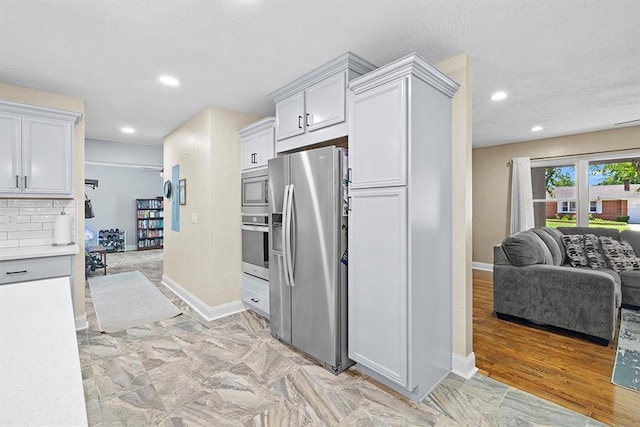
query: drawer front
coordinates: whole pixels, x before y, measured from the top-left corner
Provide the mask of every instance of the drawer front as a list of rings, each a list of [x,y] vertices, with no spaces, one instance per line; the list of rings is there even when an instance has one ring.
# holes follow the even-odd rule
[[[265,297],[269,297],[269,282],[248,274],[244,273],[242,275],[242,287],[248,289]]]
[[[0,284],[5,284],[50,278],[67,276],[71,276],[71,256],[59,256],[55,257],[49,257],[4,261],[0,262]]]
[[[251,309],[255,311],[269,319],[269,297],[257,293],[249,289],[242,287],[242,298],[243,302],[249,305]]]

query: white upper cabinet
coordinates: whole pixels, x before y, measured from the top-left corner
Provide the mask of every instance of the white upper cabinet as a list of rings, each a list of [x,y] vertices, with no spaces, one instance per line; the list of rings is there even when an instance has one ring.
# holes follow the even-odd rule
[[[304,92],[300,92],[287,98],[276,104],[276,116],[278,121],[276,128],[276,139],[281,140],[305,133],[305,122],[304,124],[305,113]]]
[[[346,136],[348,132],[348,114],[346,100],[347,82],[376,68],[377,67],[352,53],[348,52],[270,94],[276,105],[276,152],[292,151],[310,145]]]
[[[72,195],[73,159],[73,129],[75,124],[79,122],[81,114],[77,113],[1,101],[0,106],[0,194],[15,196]]]
[[[345,121],[345,117],[346,105],[345,101],[346,91],[346,82],[345,73],[339,73],[320,82],[314,85],[305,91],[306,99],[306,106],[305,125],[308,131],[312,132],[318,129],[340,123]]]
[[[21,191],[20,186],[20,175],[21,130],[20,126],[21,118],[19,114],[12,113],[0,110],[0,192],[5,193],[17,193]]]
[[[238,131],[241,138],[241,160],[242,170],[246,170],[261,167],[266,167],[268,160],[274,157],[274,117],[267,117],[244,128]]]
[[[349,144],[351,173],[351,189],[377,187],[407,185],[407,112],[406,79],[400,79],[354,95],[351,105],[351,131]]]

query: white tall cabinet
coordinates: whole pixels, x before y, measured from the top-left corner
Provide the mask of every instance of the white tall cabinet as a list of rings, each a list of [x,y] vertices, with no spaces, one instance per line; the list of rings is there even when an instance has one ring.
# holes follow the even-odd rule
[[[0,194],[15,196],[56,195],[72,195],[72,169],[73,127],[80,119],[79,113],[56,110],[48,108],[25,105],[1,101],[0,106]]]
[[[419,400],[434,388],[451,370],[452,346],[451,273],[451,98],[459,86],[417,54],[412,54],[351,81],[349,148],[350,181],[349,252],[349,357],[358,363],[359,369],[412,399]]]

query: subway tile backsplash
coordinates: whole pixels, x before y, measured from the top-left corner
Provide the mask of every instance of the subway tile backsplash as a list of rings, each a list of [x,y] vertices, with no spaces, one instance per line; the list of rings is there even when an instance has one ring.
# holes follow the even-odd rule
[[[6,199],[0,199],[0,248],[4,248],[53,245],[53,233],[55,218],[63,212],[72,216],[72,240],[76,242],[76,201],[72,199]]]

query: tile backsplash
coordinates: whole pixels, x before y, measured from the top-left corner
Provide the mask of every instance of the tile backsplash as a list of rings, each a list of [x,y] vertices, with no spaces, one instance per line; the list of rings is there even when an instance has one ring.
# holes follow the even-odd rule
[[[0,248],[24,247],[29,246],[44,246],[53,244],[53,233],[55,218],[63,212],[72,216],[72,241],[76,242],[76,201],[72,199],[6,199],[0,198]]]

